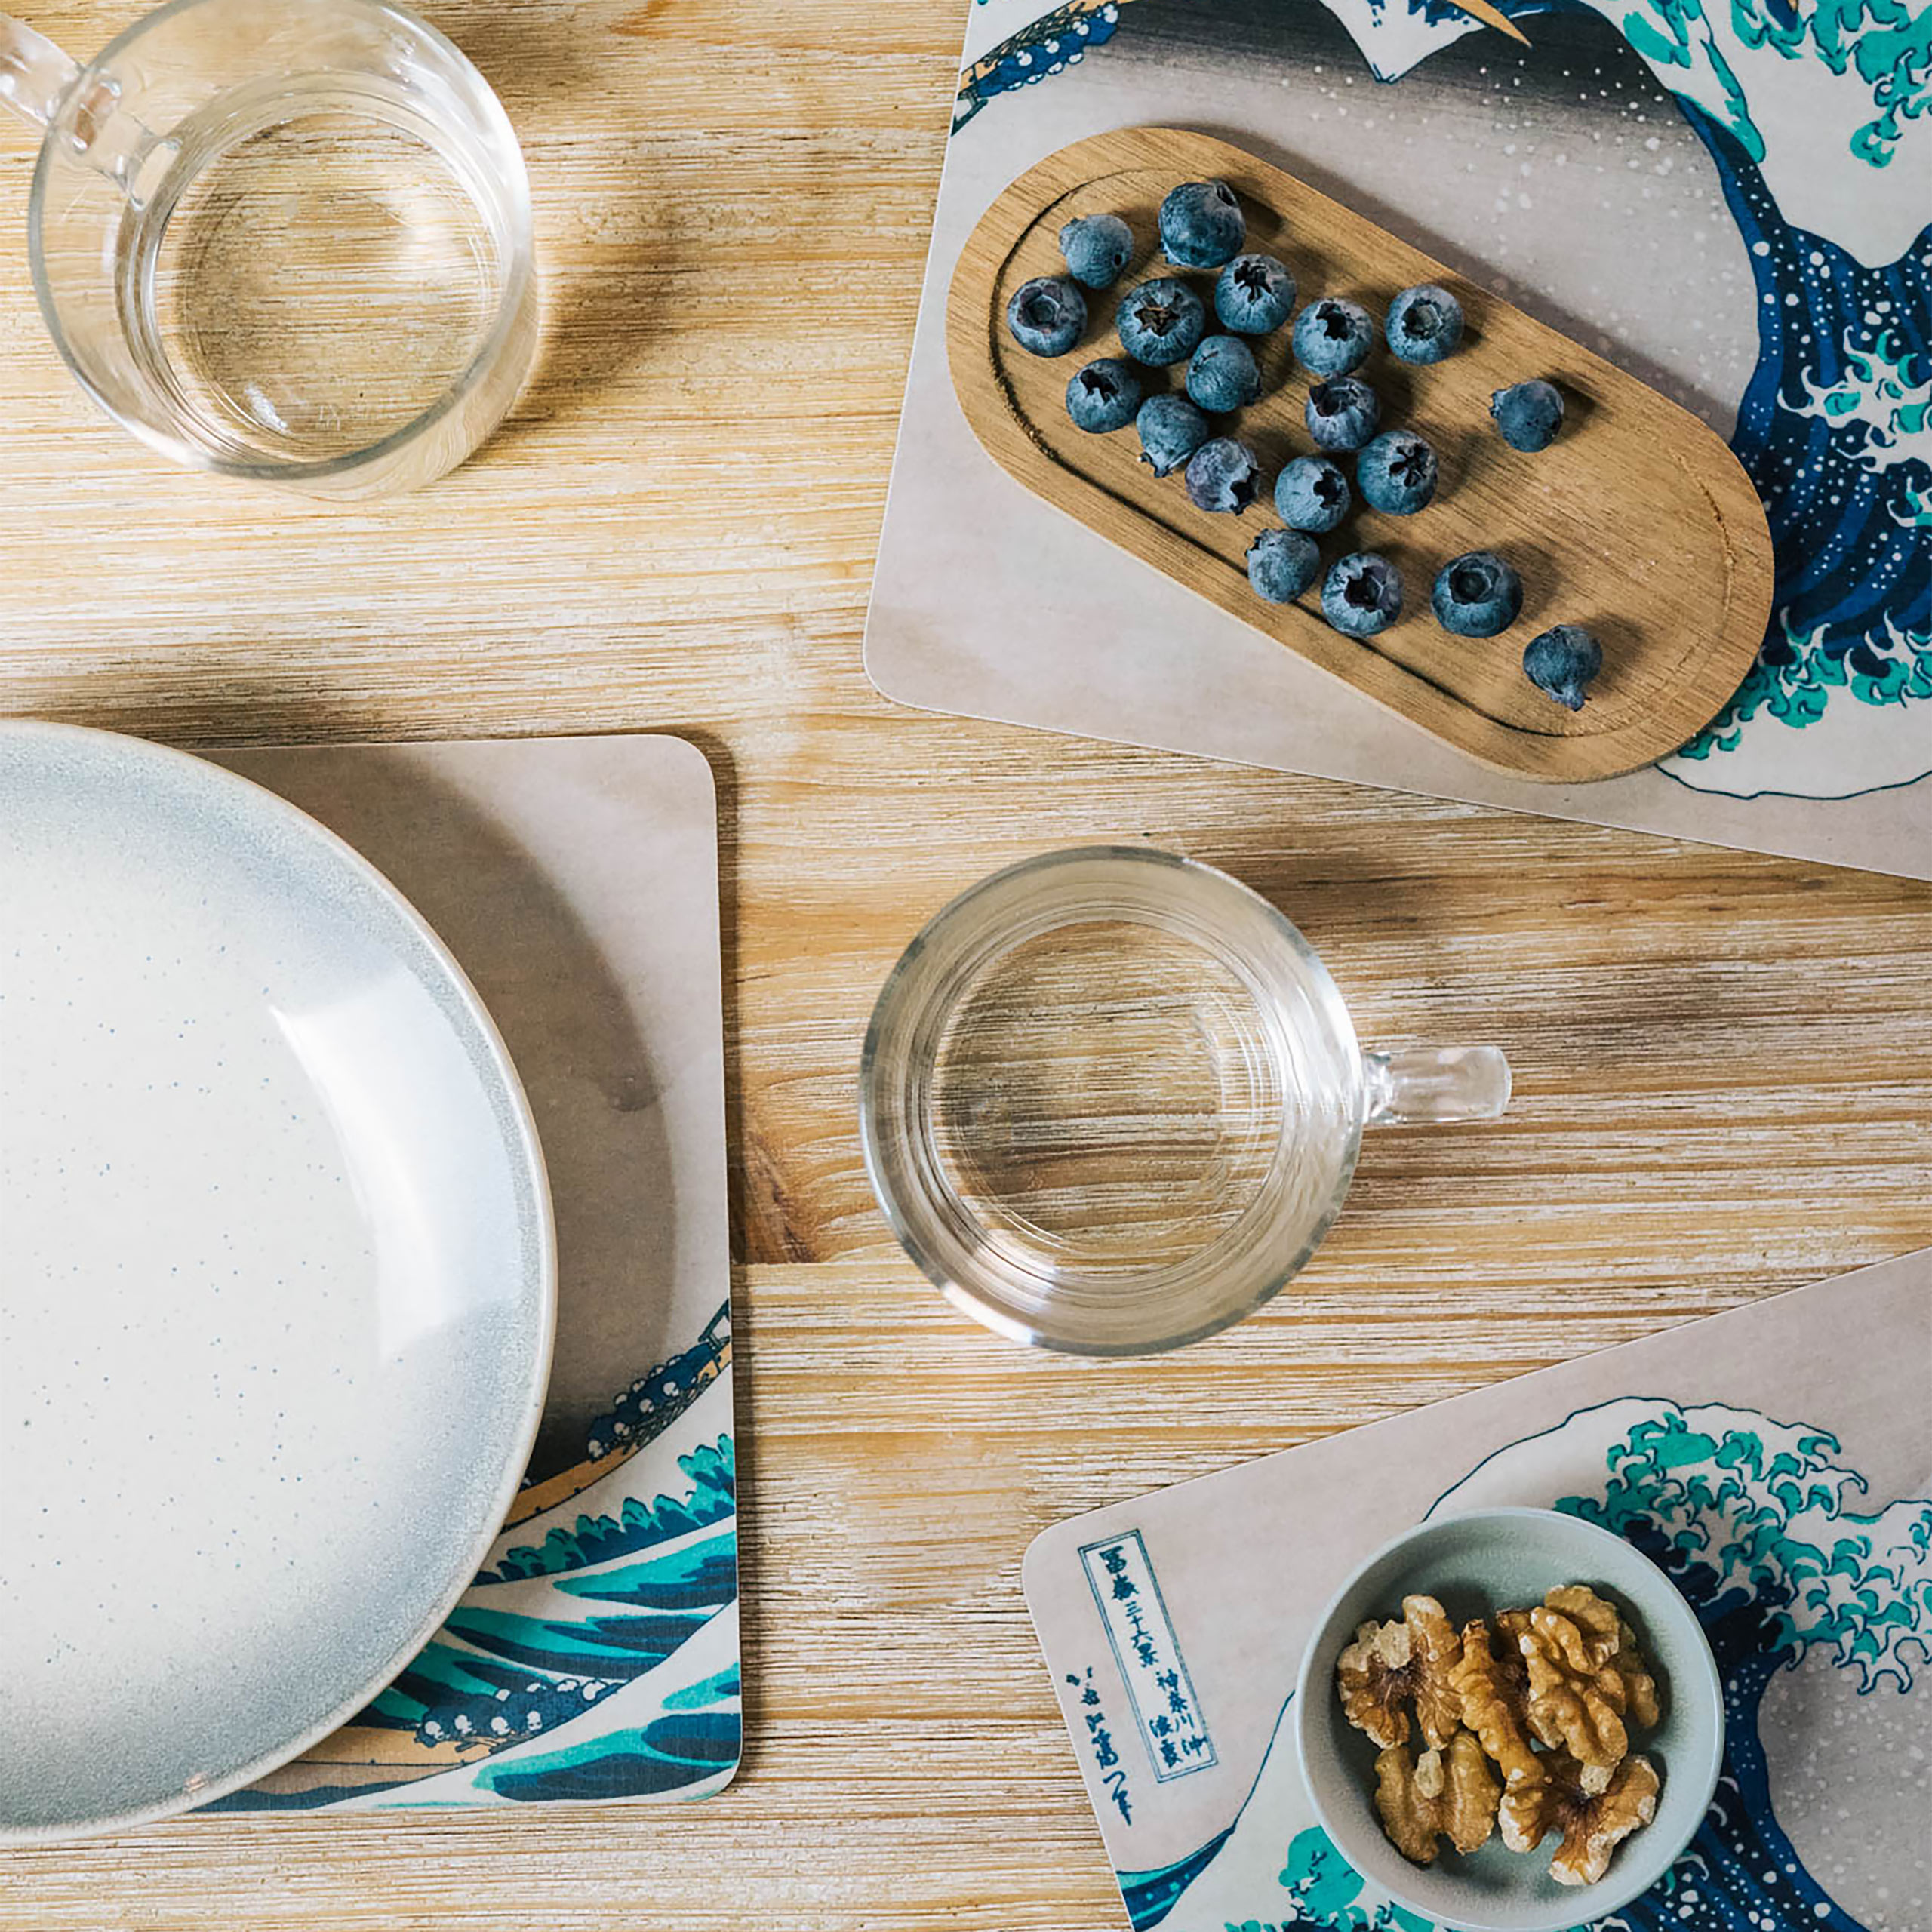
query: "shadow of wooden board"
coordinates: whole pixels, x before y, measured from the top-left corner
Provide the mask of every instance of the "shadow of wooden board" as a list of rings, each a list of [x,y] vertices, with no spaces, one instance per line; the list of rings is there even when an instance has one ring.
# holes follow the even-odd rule
[[[952,381],[970,424],[994,458],[1026,487],[1141,559],[1457,749],[1521,779],[1575,783],[1635,770],[1677,749],[1716,715],[1743,678],[1764,638],[1774,586],[1770,537],[1757,493],[1728,447],[1697,418],[1601,358],[1278,169],[1223,141],[1188,131],[1139,127],[1074,143],[1022,175],[999,196],[967,241],[949,291],[947,343]],[[1196,510],[1177,475],[1154,480],[1131,429],[1100,436],[1075,429],[1065,412],[1066,380],[1088,359],[1121,352],[1110,325],[1116,299],[1151,275],[1177,274],[1211,303],[1213,272],[1175,270],[1158,254],[1157,209],[1171,187],[1203,177],[1226,180],[1244,205],[1249,250],[1278,254],[1294,272],[1300,301],[1340,294],[1381,316],[1402,288],[1436,281],[1459,297],[1469,324],[1461,347],[1438,365],[1407,366],[1380,346],[1361,373],[1381,397],[1383,426],[1413,427],[1435,445],[1441,469],[1435,500],[1412,518],[1383,516],[1359,503],[1323,546],[1324,567],[1353,550],[1379,551],[1398,566],[1405,587],[1401,616],[1372,640],[1346,638],[1321,619],[1316,590],[1287,607],[1266,605],[1249,587],[1244,555],[1257,530],[1276,522],[1268,497],[1241,518]],[[1087,293],[1090,325],[1081,344],[1062,358],[1039,358],[1018,349],[1004,325],[1008,298],[1029,278],[1066,273],[1056,237],[1066,220],[1102,211],[1121,214],[1134,229],[1136,257],[1113,291]],[[1487,641],[1453,637],[1434,621],[1429,592],[1442,563],[1475,549],[1497,551],[1519,570],[1525,601],[1515,626]],[[1292,361],[1287,328],[1251,342],[1262,368],[1262,400],[1217,426],[1254,445],[1269,481],[1290,457],[1312,450],[1302,416],[1310,378]],[[1557,622],[1583,624],[1602,642],[1606,664],[1580,712],[1571,712],[1527,683],[1520,660],[1528,638]],[[1527,455],[1505,445],[1487,416],[1493,391],[1538,376],[1564,392],[1567,420],[1549,450]],[[1179,368],[1146,371],[1151,392],[1182,386]]]

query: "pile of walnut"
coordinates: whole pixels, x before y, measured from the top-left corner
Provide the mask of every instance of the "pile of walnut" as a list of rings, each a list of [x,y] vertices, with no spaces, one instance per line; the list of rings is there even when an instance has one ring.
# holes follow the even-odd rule
[[[1629,1752],[1629,1732],[1660,1721],[1657,1687],[1617,1607],[1582,1584],[1552,1588],[1539,1607],[1504,1611],[1455,1629],[1439,1601],[1426,1595],[1405,1597],[1400,1620],[1364,1623],[1337,1662],[1337,1688],[1347,1718],[1377,1744],[1376,1807],[1389,1839],[1411,1861],[1426,1866],[1436,1859],[1441,1837],[1463,1854],[1484,1844],[1496,1827],[1510,1850],[1531,1853],[1552,1830],[1562,1835],[1549,1871],[1561,1884],[1584,1886],[1603,1878],[1617,1844],[1654,1817],[1660,1780],[1649,1759]]]

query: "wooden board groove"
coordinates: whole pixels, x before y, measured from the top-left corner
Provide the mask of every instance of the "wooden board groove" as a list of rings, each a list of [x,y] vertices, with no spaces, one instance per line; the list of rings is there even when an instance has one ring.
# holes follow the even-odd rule
[[[995,459],[1025,486],[1146,562],[1458,749],[1521,778],[1574,783],[1651,764],[1694,736],[1735,692],[1763,641],[1774,582],[1769,533],[1757,494],[1729,448],[1698,419],[1607,361],[1271,165],[1217,138],[1187,131],[1140,127],[1090,137],[1051,155],[1004,190],[966,242],[949,292],[947,343],[953,383],[969,423]],[[1384,426],[1413,426],[1436,447],[1443,474],[1436,500],[1415,518],[1388,518],[1356,505],[1338,532],[1321,540],[1324,565],[1359,548],[1388,554],[1404,578],[1404,613],[1378,638],[1358,642],[1325,625],[1314,591],[1291,606],[1269,607],[1249,589],[1242,559],[1255,531],[1277,521],[1266,499],[1241,518],[1195,510],[1177,476],[1157,482],[1140,464],[1132,429],[1094,437],[1075,429],[1064,413],[1065,383],[1086,360],[1119,351],[1111,322],[1117,299],[1149,275],[1178,273],[1211,300],[1212,273],[1174,271],[1158,253],[1155,211],[1165,189],[1183,180],[1217,177],[1234,186],[1248,214],[1248,247],[1281,255],[1296,274],[1300,305],[1324,293],[1349,296],[1379,318],[1401,287],[1437,281],[1458,295],[1469,321],[1463,346],[1438,366],[1410,368],[1380,346],[1362,373],[1382,396]],[[1054,238],[1066,218],[1104,210],[1124,214],[1136,232],[1136,258],[1114,291],[1088,293],[1089,329],[1073,352],[1049,360],[1020,351],[1004,326],[1007,299],[1029,277],[1065,272]],[[1525,608],[1516,625],[1494,640],[1455,638],[1435,625],[1428,602],[1439,565],[1470,549],[1494,549],[1518,565]],[[1309,379],[1292,361],[1286,328],[1254,344],[1265,380],[1261,401],[1216,426],[1254,443],[1271,478],[1288,456],[1312,448],[1300,417]],[[1566,712],[1522,677],[1520,654],[1531,636],[1558,621],[1583,623],[1604,642],[1606,665],[1581,713]],[[1506,446],[1487,417],[1491,391],[1536,375],[1556,381],[1570,405],[1564,432],[1549,451],[1528,456]],[[1180,386],[1178,370],[1147,372],[1151,386]]]

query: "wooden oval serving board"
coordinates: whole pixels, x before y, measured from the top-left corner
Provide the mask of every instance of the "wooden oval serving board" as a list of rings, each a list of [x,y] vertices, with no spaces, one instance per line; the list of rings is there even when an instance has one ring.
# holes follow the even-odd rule
[[[1276,168],[1219,140],[1189,131],[1143,127],[1074,143],[1019,177],[995,201],[966,243],[950,288],[947,336],[952,380],[969,423],[994,457],[1023,485],[1120,546],[1447,743],[1515,776],[1555,783],[1590,780],[1638,768],[1678,748],[1719,710],[1742,681],[1764,637],[1774,583],[1770,540],[1758,494],[1727,446],[1697,419],[1637,380]],[[1383,427],[1413,426],[1436,448],[1441,478],[1435,502],[1411,518],[1383,516],[1357,503],[1339,530],[1320,540],[1325,566],[1350,551],[1373,549],[1397,563],[1404,581],[1404,614],[1380,636],[1358,642],[1322,620],[1316,590],[1288,607],[1266,605],[1247,585],[1244,555],[1255,532],[1278,522],[1267,496],[1240,518],[1195,510],[1177,475],[1154,479],[1131,428],[1103,436],[1076,430],[1064,411],[1066,382],[1088,359],[1121,352],[1111,322],[1118,299],[1152,275],[1180,274],[1211,303],[1212,272],[1174,270],[1158,253],[1156,210],[1177,183],[1214,177],[1228,180],[1244,203],[1249,248],[1278,254],[1294,272],[1300,305],[1326,294],[1352,298],[1380,320],[1404,286],[1438,281],[1462,301],[1469,325],[1460,349],[1433,368],[1401,365],[1380,343],[1361,373],[1381,396]],[[1103,211],[1121,214],[1135,232],[1136,258],[1112,291],[1089,291],[1087,334],[1068,355],[1041,359],[1019,349],[1004,322],[1009,296],[1029,277],[1065,273],[1056,238],[1066,220]],[[1477,549],[1496,550],[1519,570],[1525,601],[1516,625],[1487,641],[1450,636],[1429,614],[1430,589],[1442,562]],[[1310,378],[1292,359],[1287,327],[1253,343],[1264,376],[1262,400],[1216,427],[1252,442],[1272,479],[1288,457],[1312,449],[1302,417]],[[1580,623],[1601,641],[1606,662],[1581,712],[1571,713],[1528,684],[1520,666],[1524,644],[1556,622]],[[1523,454],[1504,445],[1487,414],[1494,390],[1537,376],[1556,383],[1568,406],[1563,432],[1546,451]],[[1179,368],[1148,371],[1151,388],[1181,386]]]

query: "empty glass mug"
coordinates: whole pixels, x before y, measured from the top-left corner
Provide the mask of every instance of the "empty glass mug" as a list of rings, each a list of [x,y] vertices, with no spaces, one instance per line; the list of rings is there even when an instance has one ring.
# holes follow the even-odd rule
[[[418,486],[459,463],[491,432],[514,400],[534,359],[538,331],[529,189],[520,147],[498,99],[465,55],[428,23],[382,0],[174,0],[130,27],[84,68],[23,23],[0,15],[0,100],[44,132],[28,208],[29,264],[53,342],[84,388],[121,424],[180,464],[334,497],[367,497]]]
[[[958,1306],[1008,1337],[1074,1352],[1119,1355],[1173,1347],[1215,1332],[1265,1303],[1306,1263],[1343,1205],[1364,1128],[1392,1122],[1489,1120],[1507,1106],[1509,1069],[1494,1047],[1364,1052],[1339,991],[1312,946],[1287,919],[1238,881],[1205,866],[1146,848],[1095,847],[1049,853],[998,872],[945,907],[913,940],[881,990],[862,1052],[860,1118],[867,1170],[887,1219],[912,1259]]]

